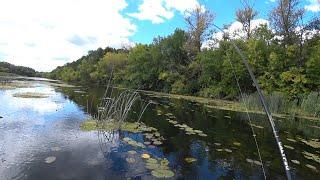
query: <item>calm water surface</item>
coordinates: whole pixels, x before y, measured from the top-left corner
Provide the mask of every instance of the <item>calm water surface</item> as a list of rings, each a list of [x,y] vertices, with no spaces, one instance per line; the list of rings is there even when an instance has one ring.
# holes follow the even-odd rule
[[[169,166],[175,173],[174,179],[264,179],[261,166],[247,162],[247,159],[258,160],[257,151],[245,114],[208,108],[194,102],[156,97],[152,95],[142,94],[143,99],[157,101],[157,105],[151,105],[143,115],[142,121],[149,126],[156,127],[165,140],[163,145],[141,149],[132,147],[121,140],[125,137],[130,137],[140,142],[144,142],[144,136],[138,133],[116,132],[111,134],[94,131],[88,132],[81,131],[79,127],[81,123],[95,113],[99,100],[104,92],[104,88],[58,87],[42,79],[18,79],[33,85],[29,87],[4,90],[0,90],[0,120],[0,179],[30,179],[35,180],[68,179],[154,179],[149,170],[145,168],[145,161],[140,158],[140,153],[148,153],[154,157],[167,158],[170,162]],[[313,139],[317,140],[320,136],[320,123],[298,119],[294,120],[278,119],[277,123],[283,143],[293,148],[285,148],[289,160],[297,160],[301,164],[295,164],[289,161],[294,179],[320,179],[320,164],[315,160],[305,158],[302,152],[306,151],[320,157],[320,149],[309,146],[300,141]],[[266,173],[268,179],[285,179],[284,172],[281,165],[280,157],[265,116],[261,115],[251,115],[259,144]],[[193,128],[201,130],[206,133],[207,137],[188,135],[168,122],[165,113],[173,113],[179,123],[184,123]],[[46,93],[50,97],[37,99],[13,97],[15,92],[39,92]],[[127,163],[128,151],[133,149],[137,151],[136,162],[132,164]],[[46,158],[51,156],[57,157],[55,161],[49,164],[45,162]],[[193,157],[198,160],[193,163],[184,162],[186,157]],[[137,107],[134,107],[129,119],[137,115]],[[218,149],[229,149],[233,152],[220,151]],[[316,170],[309,168],[307,164],[312,165]],[[162,115],[158,115],[157,111],[162,111]]]

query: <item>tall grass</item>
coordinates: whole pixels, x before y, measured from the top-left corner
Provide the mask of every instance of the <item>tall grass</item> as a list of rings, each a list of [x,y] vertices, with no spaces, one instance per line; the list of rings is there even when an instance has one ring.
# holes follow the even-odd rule
[[[312,92],[298,100],[290,100],[284,93],[278,92],[274,92],[270,94],[263,93],[267,104],[268,105],[271,112],[277,114],[285,114],[289,115],[293,117],[298,114],[299,115],[314,117],[320,117],[320,93],[318,92]],[[257,93],[255,93],[248,95],[244,95],[244,98],[241,99],[241,103],[246,105],[247,106],[249,110],[259,111],[263,111],[263,108],[260,101],[259,97]]]
[[[314,116],[315,117],[320,117],[320,92],[312,92],[302,100],[301,107],[302,110],[307,113]]]

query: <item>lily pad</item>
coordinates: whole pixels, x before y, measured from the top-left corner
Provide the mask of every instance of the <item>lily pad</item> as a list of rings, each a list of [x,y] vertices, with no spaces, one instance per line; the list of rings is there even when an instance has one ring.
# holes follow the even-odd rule
[[[161,145],[163,143],[160,141],[154,141],[153,144],[156,145]]]
[[[152,163],[156,164],[158,161],[157,160],[153,158],[149,158],[148,160],[147,158],[147,163]]]
[[[60,151],[62,149],[59,147],[52,147],[51,150],[54,151]]]
[[[245,160],[249,163],[253,163],[253,160],[248,158]]]
[[[288,145],[284,145],[285,148],[289,149],[294,150],[294,147]]]
[[[304,151],[303,153],[305,158],[312,160],[316,162],[320,163],[320,157],[318,155],[314,154]]]
[[[145,153],[140,156],[144,159],[149,159],[150,157],[150,155]]]
[[[49,163],[47,164],[53,163],[56,159],[57,158],[53,156],[49,156],[51,157],[48,157],[45,159],[45,163]]]
[[[317,168],[316,167],[309,164],[306,164],[305,166],[315,171],[317,171]]]
[[[155,163],[147,163],[146,166],[147,169],[154,170],[159,168],[159,164]]]
[[[252,162],[257,165],[261,166],[263,164],[259,161],[255,160]]]
[[[217,146],[221,146],[221,143],[213,143]]]
[[[289,138],[286,139],[291,142],[296,142],[296,140]]]
[[[224,150],[222,149],[216,149],[216,151],[220,152]]]
[[[163,166],[168,166],[169,165],[169,161],[167,159],[163,159],[160,161],[160,165]]]
[[[223,150],[229,153],[233,152],[232,151],[231,149],[226,149],[228,148],[225,149]]]
[[[233,145],[237,146],[241,146],[241,143],[239,142],[234,142]]]
[[[135,163],[135,159],[133,158],[126,158],[126,161],[129,163]]]
[[[127,154],[133,155],[137,153],[136,151],[132,150],[131,150],[127,152],[129,153]]]
[[[184,159],[187,163],[190,163],[198,161],[197,160],[197,159],[190,157],[188,157]]]
[[[292,163],[300,165],[299,164],[301,163],[297,160],[291,160]]]
[[[207,137],[207,134],[202,133],[200,134],[198,135],[202,137]]]
[[[174,176],[174,172],[170,170],[160,169],[156,169],[158,170],[154,170],[150,173],[155,177],[160,178],[170,178]]]

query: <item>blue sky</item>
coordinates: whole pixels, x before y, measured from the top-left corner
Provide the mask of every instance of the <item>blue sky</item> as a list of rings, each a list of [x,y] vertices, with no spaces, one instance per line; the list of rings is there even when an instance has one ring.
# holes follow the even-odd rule
[[[0,10],[0,59],[14,64],[28,66],[40,71],[49,71],[60,65],[73,61],[84,55],[90,50],[108,46],[118,48],[122,46],[133,45],[136,43],[151,43],[154,37],[170,35],[177,28],[185,29],[184,16],[185,10],[192,9],[197,5],[201,5],[206,9],[211,11],[215,14],[215,18],[214,22],[219,26],[226,24],[233,24],[236,29],[238,26],[235,21],[235,10],[243,6],[239,0],[137,0],[30,0],[26,1],[14,0],[0,0],[1,5]],[[267,20],[269,11],[276,5],[276,0],[256,0],[255,4],[255,8],[259,13],[258,18],[259,22]],[[320,13],[320,5],[319,0],[302,0],[300,6],[306,9],[306,16],[305,21]]]

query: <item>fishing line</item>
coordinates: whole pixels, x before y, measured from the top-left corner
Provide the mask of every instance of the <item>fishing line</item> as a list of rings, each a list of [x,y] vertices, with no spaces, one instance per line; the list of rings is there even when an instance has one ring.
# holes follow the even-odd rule
[[[259,98],[266,113],[270,124],[272,129],[273,134],[279,149],[283,164],[286,174],[287,180],[291,180],[291,176],[290,169],[284,150],[282,143],[280,140],[273,118],[266,102],[263,95],[259,85],[249,65],[248,61],[246,57],[234,42],[234,41],[230,40],[231,43],[238,53],[243,61],[244,64],[255,86],[259,96]],[[244,103],[246,111],[253,134],[254,140],[255,140],[258,153],[262,167],[265,179],[266,179],[266,177],[263,165],[261,158],[260,152],[254,131],[251,122],[250,117],[246,103]],[[219,27],[217,25],[213,24],[213,26],[217,28],[220,31],[227,37],[229,37],[229,34],[225,32]],[[242,99],[243,95],[238,79],[235,77]],[[229,58],[229,62],[231,65],[234,76],[236,75],[231,61]]]

